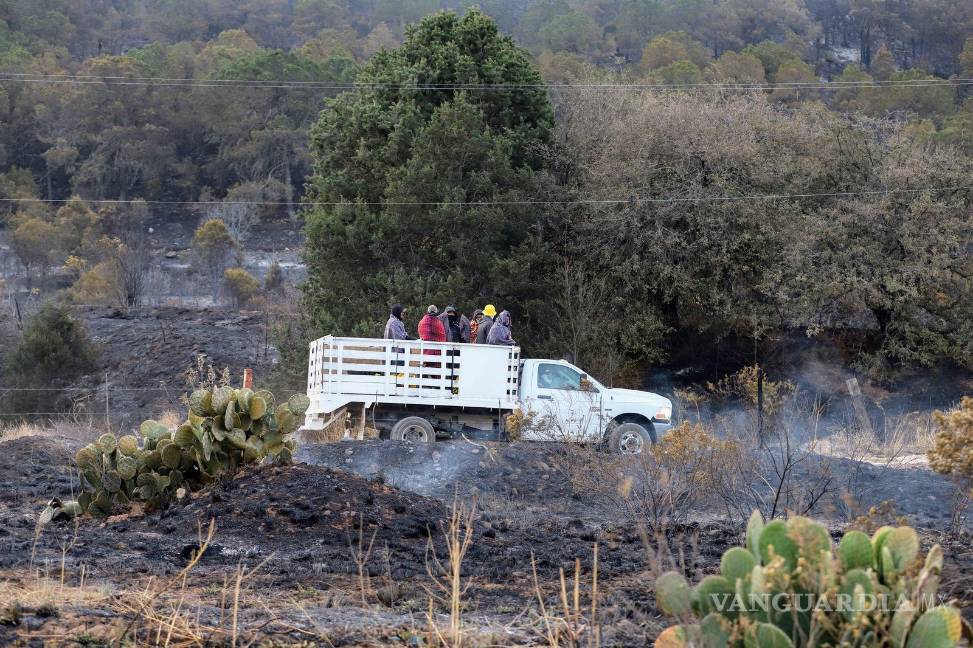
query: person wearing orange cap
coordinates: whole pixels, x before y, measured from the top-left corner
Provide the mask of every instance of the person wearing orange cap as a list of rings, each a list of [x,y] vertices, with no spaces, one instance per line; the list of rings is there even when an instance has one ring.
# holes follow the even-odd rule
[[[479,344],[486,344],[488,338],[489,332],[493,325],[496,312],[494,305],[489,304],[484,307],[481,319],[480,320],[477,329],[475,342]]]

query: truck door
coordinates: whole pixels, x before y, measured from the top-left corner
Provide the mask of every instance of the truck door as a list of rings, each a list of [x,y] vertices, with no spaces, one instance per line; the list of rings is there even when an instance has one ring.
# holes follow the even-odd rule
[[[551,362],[539,362],[530,378],[529,395],[524,400],[530,423],[523,432],[524,437],[532,440],[595,441],[600,440],[602,426],[601,395],[596,387],[582,380],[583,374],[575,368],[563,364]]]

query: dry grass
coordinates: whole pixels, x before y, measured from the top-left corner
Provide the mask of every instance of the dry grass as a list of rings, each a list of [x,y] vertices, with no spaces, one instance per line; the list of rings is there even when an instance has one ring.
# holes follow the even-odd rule
[[[180,425],[185,421],[185,415],[171,409],[164,411],[156,420],[167,427],[171,429],[177,428]]]
[[[89,417],[83,417],[66,415],[62,418],[52,419],[44,423],[20,421],[0,425],[0,443],[22,438],[39,438],[64,439],[86,443],[94,441],[105,430]]]
[[[826,437],[811,439],[808,448],[821,455],[868,463],[882,467],[923,466],[928,464],[926,453],[934,445],[935,429],[931,414],[915,412],[887,420],[884,430],[870,431],[859,425],[849,425],[833,431]]]
[[[598,619],[599,600],[598,545],[594,544],[593,549],[591,583],[587,602],[583,601],[581,580],[582,571],[580,559],[575,560],[574,573],[569,585],[563,568],[559,569],[558,605],[552,606],[545,605],[545,598],[537,576],[536,563],[533,553],[531,555],[531,570],[535,594],[537,598],[539,613],[544,639],[550,648],[580,648],[584,646],[594,647],[601,646],[601,629]]]
[[[462,577],[462,564],[472,543],[476,512],[476,503],[468,506],[454,497],[449,519],[441,524],[441,531],[446,544],[446,556],[442,559],[436,552],[432,536],[430,534],[426,555],[426,569],[433,586],[426,589],[429,596],[428,623],[437,643],[453,648],[458,648],[468,644],[463,625],[463,598],[473,582]],[[449,628],[440,628],[436,621],[434,611],[434,602],[449,608]]]

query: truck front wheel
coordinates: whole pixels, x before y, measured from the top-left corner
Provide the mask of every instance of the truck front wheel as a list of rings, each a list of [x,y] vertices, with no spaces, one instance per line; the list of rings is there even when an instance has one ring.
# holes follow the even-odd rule
[[[655,443],[654,430],[650,430],[641,424],[633,422],[628,422],[615,426],[609,435],[610,451],[621,454],[634,455],[642,454],[650,445]]]
[[[390,432],[390,439],[400,441],[423,442],[434,442],[436,439],[435,431],[431,423],[425,419],[420,417],[412,416],[401,419],[395,423]]]

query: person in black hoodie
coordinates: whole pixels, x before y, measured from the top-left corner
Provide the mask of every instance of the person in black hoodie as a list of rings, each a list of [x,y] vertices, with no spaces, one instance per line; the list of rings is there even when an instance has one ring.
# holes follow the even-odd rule
[[[462,342],[462,333],[459,316],[456,310],[453,306],[447,306],[440,318],[443,324],[446,334],[446,341],[454,343]]]

